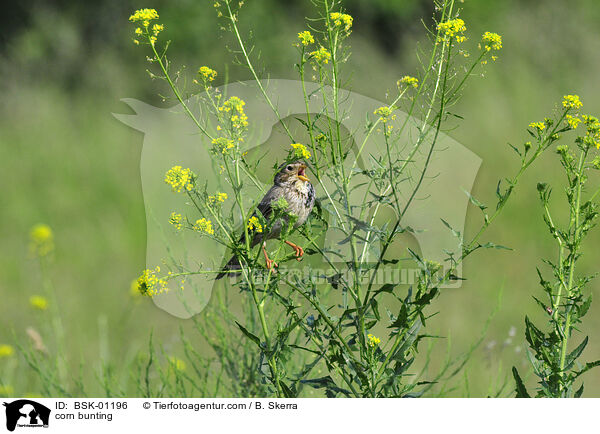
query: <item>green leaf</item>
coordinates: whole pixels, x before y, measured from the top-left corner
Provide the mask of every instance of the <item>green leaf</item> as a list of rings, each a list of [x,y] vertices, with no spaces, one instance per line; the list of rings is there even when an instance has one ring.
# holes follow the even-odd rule
[[[512,370],[513,376],[515,380],[516,386],[515,390],[517,399],[518,398],[530,398],[530,396],[527,391],[525,386],[519,374],[517,369],[513,365]]]
[[[405,328],[407,325],[408,321],[408,311],[406,305],[407,304],[402,304],[402,306],[396,320],[387,328]]]
[[[301,380],[301,383],[306,384],[316,389],[325,388],[327,397],[335,397],[335,393],[341,393],[347,396],[350,396],[350,392],[337,386],[333,380],[330,376],[325,376],[320,378],[305,380]]]
[[[565,366],[564,371],[569,370],[573,365],[576,359],[580,356],[587,345],[588,341],[588,337],[586,336],[579,346],[569,354],[566,356],[565,361]]]
[[[237,326],[238,326],[243,333],[250,339],[254,342],[260,347],[260,339],[255,335],[251,333],[244,327],[236,321]]]
[[[445,226],[450,230],[455,237],[461,239],[461,234],[460,232],[453,229],[450,224],[443,219],[440,219]]]
[[[480,245],[479,244],[480,248],[488,248],[486,249],[492,248],[496,249],[513,250],[512,248],[501,245],[496,244],[491,242],[487,242],[486,244]]]
[[[393,293],[394,288],[398,285],[395,284],[394,284],[389,283],[385,284],[380,288],[374,292],[373,297],[378,294],[384,292],[389,293]]]
[[[286,398],[294,398],[298,395],[297,394],[293,392],[293,390],[288,387],[284,382],[280,382],[280,386]]]
[[[472,196],[468,191],[464,190],[463,190],[468,197],[471,203],[473,204],[479,208],[483,211],[488,208],[487,207],[487,206]]]
[[[592,295],[590,294],[585,300],[579,309],[579,316],[580,318],[584,317],[587,313],[591,304],[592,300]]]
[[[578,377],[589,370],[595,367],[600,366],[600,360],[597,360],[597,361],[586,363],[585,367],[579,371],[575,374],[574,379]]]

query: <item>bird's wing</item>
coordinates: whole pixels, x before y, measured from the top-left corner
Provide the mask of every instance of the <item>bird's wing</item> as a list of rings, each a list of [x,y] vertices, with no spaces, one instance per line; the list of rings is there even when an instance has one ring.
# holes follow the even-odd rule
[[[269,219],[271,215],[273,210],[271,204],[275,200],[279,199],[282,195],[281,187],[274,185],[270,189],[265,195],[259,204],[258,203],[257,209],[261,212],[265,219]]]

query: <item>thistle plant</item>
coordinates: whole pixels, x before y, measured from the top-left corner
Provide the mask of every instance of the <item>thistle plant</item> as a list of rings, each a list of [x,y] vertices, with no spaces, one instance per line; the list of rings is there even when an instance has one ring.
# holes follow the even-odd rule
[[[345,64],[349,56],[348,45],[355,22],[336,0],[316,0],[318,16],[308,21],[309,28],[300,32],[294,45],[298,52],[297,70],[306,112],[302,118],[284,118],[256,71],[252,53],[242,34],[243,2],[219,0],[214,3],[218,17],[237,42],[236,60],[245,65],[288,139],[285,158],[268,162],[275,168],[301,158],[309,166],[318,198],[315,209],[306,223],[295,230],[289,203],[272,202],[273,214],[263,215],[252,198],[266,194],[256,173],[263,158],[248,156],[250,120],[243,99],[212,86],[219,72],[208,66],[201,66],[194,81],[200,96],[189,100],[173,78],[167,56],[168,43],[161,43],[164,27],[154,22],[160,18],[156,10],[138,10],[129,19],[139,25],[134,31],[136,44],[149,45],[149,61],[157,67],[150,76],[165,80],[185,113],[191,118],[211,156],[212,167],[222,186],[216,192],[192,167],[174,166],[166,173],[165,181],[182,199],[182,209],[172,210],[169,221],[176,231],[191,231],[229,249],[239,266],[240,279],[224,278],[226,291],[234,287],[243,299],[244,315],[232,315],[226,307],[220,310],[220,324],[208,321],[198,328],[220,358],[219,371],[233,382],[240,378],[255,382],[251,393],[288,397],[299,396],[309,386],[329,396],[377,397],[422,396],[447,374],[444,368],[430,379],[412,366],[419,355],[419,344],[432,338],[426,331],[428,319],[436,313],[435,301],[444,287],[463,279],[461,264],[476,250],[506,247],[481,239],[507,204],[523,174],[558,137],[577,104],[571,99],[558,121],[531,125],[536,144],[526,143],[516,150],[521,161],[516,173],[496,186],[497,202],[493,210],[469,194],[469,201],[481,211],[483,220],[475,235],[468,238],[444,219],[441,223],[454,235],[456,245],[441,252],[442,263],[408,248],[404,259],[418,270],[412,285],[380,282],[381,269],[400,262],[394,246],[403,236],[431,228],[413,228],[404,221],[418,199],[445,130],[455,126],[460,117],[452,112],[471,78],[497,59],[503,43],[500,35],[487,31],[473,43],[454,0],[436,1],[429,48],[419,52],[422,69],[411,74],[400,73],[394,96],[384,105],[364,114],[363,137],[358,141],[344,132]],[[154,297],[168,290],[171,281],[183,286],[192,275],[214,276],[227,270],[220,264],[202,264],[192,267],[177,262],[143,272],[137,284],[141,293]],[[270,259],[263,263],[260,249],[251,247],[252,234],[268,232],[283,221],[289,222],[268,248]],[[326,272],[314,266],[302,269],[284,266],[299,255],[286,254],[285,245],[291,239],[306,246],[306,261],[327,266]],[[252,356],[238,364],[233,354],[225,349],[225,340],[234,338],[242,335]],[[574,291],[574,280],[553,307],[557,309]],[[394,218],[380,225],[385,210],[393,210]],[[572,313],[563,317],[568,329],[576,323]],[[336,241],[327,244],[326,233],[336,233]],[[370,150],[375,147],[383,150],[378,157]],[[193,210],[184,212],[184,203],[190,204]],[[588,220],[577,218],[576,228]],[[277,271],[269,261],[281,264]]]
[[[529,317],[525,317],[525,337],[530,347],[529,358],[533,371],[539,379],[536,397],[581,397],[585,385],[577,385],[581,375],[599,365],[600,361],[589,362],[584,364],[579,361],[588,343],[588,337],[575,339],[579,325],[589,310],[592,299],[589,284],[595,275],[587,275],[577,271],[577,264],[583,254],[584,240],[596,223],[598,216],[596,198],[600,189],[587,186],[590,182],[590,172],[600,170],[600,158],[595,152],[600,146],[600,123],[596,117],[579,113],[583,105],[577,96],[567,94],[564,98],[558,120],[547,120],[530,124],[530,132],[538,142],[545,142],[549,145],[555,142],[563,143],[555,148],[565,175],[565,207],[568,211],[566,220],[558,211],[552,209],[551,193],[553,188],[546,183],[540,183],[537,187],[543,211],[543,219],[556,245],[556,257],[544,260],[549,272],[537,271],[544,294],[544,298],[533,297],[548,318],[544,325],[536,324]],[[517,396],[528,398],[529,394],[517,369],[513,367]]]

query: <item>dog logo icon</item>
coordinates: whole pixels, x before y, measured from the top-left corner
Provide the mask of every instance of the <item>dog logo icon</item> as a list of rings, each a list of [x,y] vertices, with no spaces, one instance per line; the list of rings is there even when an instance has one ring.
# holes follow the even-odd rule
[[[4,403],[6,415],[6,426],[9,431],[14,431],[16,427],[48,427],[51,410],[43,405],[31,400],[21,399],[23,400],[17,400],[10,403]]]

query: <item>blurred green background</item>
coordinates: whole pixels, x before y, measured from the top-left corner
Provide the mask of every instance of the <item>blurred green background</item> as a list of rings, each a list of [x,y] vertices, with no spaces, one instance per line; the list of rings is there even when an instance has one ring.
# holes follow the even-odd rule
[[[159,310],[148,300],[136,300],[130,293],[130,283],[145,266],[145,219],[138,164],[144,136],[113,119],[112,113],[130,113],[120,98],[133,97],[162,107],[174,104],[156,95],[169,93],[162,82],[148,78],[144,50],[131,44],[133,27],[126,21],[133,10],[144,7],[156,7],[166,28],[162,37],[174,41],[169,51],[175,69],[187,64],[189,72],[204,64],[228,73],[230,81],[250,79],[248,70],[232,63],[230,35],[221,31],[211,1],[143,2],[98,0],[92,8],[83,2],[26,0],[9,5],[0,18],[0,178],[1,182],[0,227],[0,344],[27,343],[26,327],[34,327],[44,335],[47,312],[36,311],[29,306],[29,296],[42,293],[38,266],[28,252],[28,232],[35,223],[47,223],[54,231],[56,248],[50,272],[63,320],[69,358],[88,361],[83,373],[92,385],[102,357],[110,357],[117,363],[143,347],[152,328],[168,352],[178,353],[178,327],[190,325]],[[484,79],[472,79],[455,111],[465,118],[460,127],[448,133],[484,159],[473,194],[484,202],[493,203],[497,180],[512,173],[518,163],[506,144],[526,141],[525,125],[548,114],[565,93],[580,94],[586,113],[600,114],[600,26],[600,4],[594,0],[501,1],[468,0],[461,4],[473,48],[482,32],[488,30],[502,34],[504,47],[497,62],[488,67]],[[430,331],[450,338],[452,354],[464,353],[477,338],[502,293],[500,308],[493,318],[485,338],[465,370],[468,387],[462,382],[452,395],[485,396],[496,393],[507,380],[506,394],[513,388],[509,374],[512,364],[526,371],[523,318],[526,313],[542,322],[544,318],[530,296],[541,295],[535,268],[543,266],[541,258],[554,255],[555,249],[543,222],[535,188],[536,182],[562,183],[560,166],[551,151],[527,174],[507,210],[488,233],[489,240],[512,247],[514,251],[486,251],[474,256],[464,265],[467,279],[462,288],[445,291],[434,305],[441,311],[430,323]],[[427,37],[421,19],[430,24],[433,7],[429,0],[349,0],[344,4],[355,19],[351,42],[353,52],[346,70],[351,71],[350,89],[384,101],[400,76],[416,71],[415,47]],[[261,77],[296,79],[294,42],[297,32],[305,28],[304,17],[316,15],[309,0],[247,1],[240,16],[240,27],[253,39]],[[5,383],[11,382],[16,395],[40,393],[39,382],[18,356],[10,367],[0,360]],[[594,303],[581,330],[591,336],[582,360],[588,361],[600,358],[600,302]],[[590,273],[597,269],[595,252],[600,230],[595,230],[587,243],[580,269]],[[593,372],[587,376],[585,396],[600,396],[600,375]],[[467,234],[478,228],[480,215],[475,208],[469,215]],[[444,342],[434,350],[434,361],[443,359],[447,348]],[[589,288],[597,293],[599,284],[595,280]],[[561,188],[555,188],[555,200],[561,196]]]

